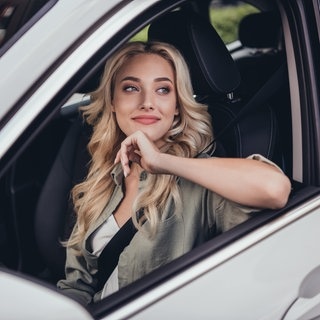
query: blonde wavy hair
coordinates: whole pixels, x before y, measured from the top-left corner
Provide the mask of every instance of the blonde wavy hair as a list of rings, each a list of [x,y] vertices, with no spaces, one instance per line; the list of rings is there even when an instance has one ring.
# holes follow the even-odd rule
[[[188,68],[183,58],[177,49],[168,44],[157,42],[128,42],[107,61],[100,85],[92,95],[92,103],[88,106],[83,108],[83,114],[86,120],[93,128],[93,133],[88,145],[88,149],[92,157],[88,174],[85,180],[74,187],[72,191],[72,197],[77,218],[76,226],[67,244],[69,246],[81,243],[90,225],[98,219],[114,191],[115,185],[110,173],[114,168],[114,160],[122,142],[125,137],[118,125],[111,107],[116,77],[120,68],[132,57],[142,54],[155,54],[169,62],[174,71],[175,77],[177,101],[179,113],[175,118],[170,129],[165,137],[166,144],[160,151],[183,157],[194,157],[212,141],[212,135],[211,120],[206,106],[196,102],[193,96],[193,92]],[[132,214],[133,221],[137,228],[141,227],[142,222],[135,213],[143,208],[143,219],[149,221],[151,233],[155,233],[163,211],[171,196],[176,213],[181,212],[181,199],[176,177],[171,175],[156,175],[148,174],[146,187],[138,196],[133,207]]]

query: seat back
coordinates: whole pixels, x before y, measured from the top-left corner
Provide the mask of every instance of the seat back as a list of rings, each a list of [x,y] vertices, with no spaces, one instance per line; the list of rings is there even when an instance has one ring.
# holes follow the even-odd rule
[[[286,65],[286,54],[284,48],[284,43],[281,19],[280,14],[274,11],[269,11],[251,14],[243,18],[239,25],[239,39],[244,49],[234,52],[233,57],[241,75],[242,80],[237,92],[246,99],[251,97],[255,91],[259,89],[281,66]],[[275,114],[278,124],[278,136],[274,147],[273,160],[278,163],[285,172],[290,175],[292,171],[292,143],[291,134],[292,130],[291,117],[289,85],[287,74],[280,88],[274,96],[266,101],[270,108]]]
[[[262,12],[246,15],[240,22],[239,26],[238,37],[243,47],[242,50],[238,50],[233,54],[233,58],[241,75],[242,80],[239,91],[242,96],[250,96],[263,85],[266,80],[276,71],[285,60],[285,55],[282,46],[282,29],[280,16],[275,12],[269,11],[267,12]]]
[[[151,40],[166,42],[172,44],[181,52],[185,59],[190,70],[194,93],[199,97],[204,97],[209,94],[218,98],[224,98],[236,90],[240,84],[240,74],[233,60],[226,47],[214,28],[209,23],[199,16],[192,12],[180,10],[172,12],[163,16],[151,24],[148,30],[148,39]]]
[[[64,277],[64,270],[66,255],[66,251],[60,242],[67,240],[70,235],[76,219],[70,197],[70,192],[73,186],[83,180],[87,173],[90,157],[86,147],[88,143],[91,132],[91,128],[84,123],[82,119],[78,116],[71,125],[62,144],[47,178],[45,182],[38,200],[35,216],[35,222],[34,226],[35,230],[36,242],[44,263],[45,269],[42,273],[45,279],[54,283],[58,280]]]
[[[184,56],[189,66],[195,94],[200,101],[208,104],[208,110],[212,117],[213,127],[215,134],[219,134],[232,120],[236,118],[247,102],[241,97],[232,95],[239,89],[241,82],[239,70],[223,42],[211,24],[198,14],[182,11],[171,12],[151,24],[148,32],[149,40],[156,40],[170,43],[178,48]],[[271,108],[267,104],[250,110],[244,115],[226,132],[219,139],[225,151],[225,155],[229,157],[245,157],[251,154],[259,153],[273,160],[274,145],[277,138],[277,120]]]

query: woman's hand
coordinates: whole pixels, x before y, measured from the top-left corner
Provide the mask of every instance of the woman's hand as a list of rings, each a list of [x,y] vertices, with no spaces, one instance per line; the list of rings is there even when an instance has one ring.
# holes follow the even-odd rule
[[[152,173],[172,174],[186,179],[217,193],[226,198],[240,204],[258,208],[269,208],[274,209],[283,207],[286,203],[291,189],[291,185],[289,179],[277,168],[262,161],[252,159],[230,158],[189,158],[179,157],[160,152],[154,143],[141,131],[138,131],[129,136],[122,142],[121,147],[115,159],[115,164],[121,161],[125,177],[130,173],[129,161],[137,162],[145,171]]]
[[[156,146],[142,131],[137,131],[126,138],[121,144],[120,150],[118,152],[114,162],[115,163],[121,162],[125,178],[130,174],[130,168],[129,163],[130,161],[138,163],[143,169],[150,173],[162,173],[158,169],[157,165],[160,153],[159,149]]]

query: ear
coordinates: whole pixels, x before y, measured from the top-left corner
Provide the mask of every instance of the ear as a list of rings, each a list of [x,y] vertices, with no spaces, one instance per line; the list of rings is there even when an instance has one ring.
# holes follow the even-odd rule
[[[180,114],[179,108],[177,105],[175,111],[174,115],[176,116]]]
[[[113,105],[111,105],[111,111],[114,112],[115,112],[115,109]]]

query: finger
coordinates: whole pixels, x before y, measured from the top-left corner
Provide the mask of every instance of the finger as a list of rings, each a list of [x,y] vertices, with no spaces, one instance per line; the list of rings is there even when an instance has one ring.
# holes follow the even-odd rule
[[[120,151],[118,151],[116,157],[114,161],[114,164],[116,164],[120,162],[120,156],[121,158],[120,153]]]
[[[129,160],[126,155],[121,158],[121,163],[124,175],[126,178],[130,173],[130,171]]]
[[[125,178],[126,177],[130,174],[129,157],[130,151],[132,148],[132,147],[128,141],[124,140],[121,145],[119,152],[119,156],[124,174]]]
[[[117,153],[114,162],[114,164],[121,162],[121,164],[124,174],[125,177],[127,177],[130,172],[129,161],[127,158],[126,153],[126,147],[123,147],[123,145],[121,145],[120,149]]]

